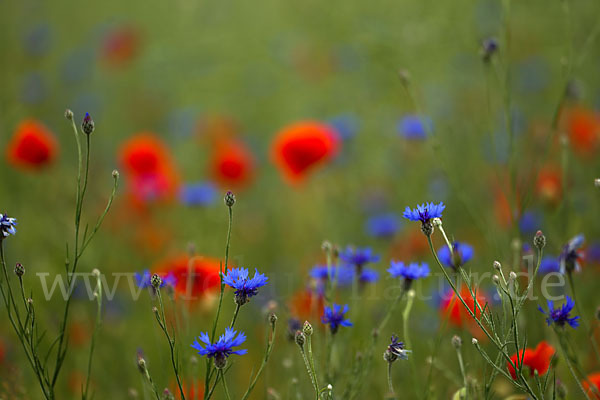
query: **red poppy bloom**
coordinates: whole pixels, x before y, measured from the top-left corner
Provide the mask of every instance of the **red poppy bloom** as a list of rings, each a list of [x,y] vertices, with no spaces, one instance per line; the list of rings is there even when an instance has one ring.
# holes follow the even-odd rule
[[[562,185],[563,183],[558,168],[551,166],[545,166],[539,172],[536,187],[537,194],[544,200],[549,203],[556,204],[560,198],[562,191]]]
[[[550,365],[551,359],[555,352],[555,349],[545,341],[541,341],[535,349],[528,348],[521,351],[521,356],[523,365],[529,367],[531,376],[535,375],[533,370],[537,370],[539,375],[544,375],[547,371]],[[516,372],[510,363],[507,362],[507,367],[513,379],[516,379]],[[518,362],[517,353],[511,356],[511,360],[516,366]]]
[[[254,176],[255,163],[253,155],[244,143],[240,141],[231,140],[221,140],[216,143],[212,159],[210,163],[211,172],[215,181],[230,188],[240,188],[248,185]]]
[[[600,139],[600,118],[596,112],[580,107],[572,110],[568,113],[567,122],[570,141],[575,151],[581,155],[588,156],[592,154],[597,149]]]
[[[195,400],[200,400],[204,398],[204,384],[198,380],[189,382],[184,381],[182,382],[182,386],[186,399]],[[176,381],[172,381],[170,386],[171,388],[171,393],[175,394],[175,398],[179,398],[180,391]]]
[[[296,183],[301,181],[313,170],[318,166],[330,160],[339,152],[340,140],[336,131],[328,125],[319,122],[309,121],[304,122],[299,122],[286,127],[277,134],[272,145],[271,154],[273,161],[279,168],[284,176],[289,182]]]
[[[123,26],[112,30],[107,34],[102,45],[101,54],[103,60],[110,66],[120,66],[132,60],[137,54],[140,46],[140,38],[137,30],[130,26]]]
[[[18,168],[33,170],[38,170],[50,164],[56,157],[58,150],[58,144],[53,134],[43,125],[39,122],[34,120],[24,120],[19,125],[7,147],[6,155],[9,163]]]
[[[465,327],[469,329],[475,336],[481,336],[481,332],[469,312],[458,298],[454,292],[451,296],[445,296],[440,305],[442,315],[448,318],[449,322],[453,325],[460,328]],[[486,301],[485,297],[478,292],[476,295],[478,306],[476,307],[475,302],[467,287],[463,286],[460,291],[460,295],[468,307],[475,315],[478,319],[481,318],[481,313],[480,308],[483,309],[485,305]]]
[[[302,320],[310,319],[312,317],[318,318],[322,314],[324,306],[324,300],[322,295],[320,295],[309,289],[304,289],[295,293],[292,297],[290,304],[290,309],[292,314]]]
[[[599,395],[594,393],[588,382],[588,381],[597,388],[597,393],[600,393],[600,372],[596,372],[587,376],[587,380],[582,381],[582,384],[584,388],[588,393],[589,396],[595,396],[596,399],[600,399]]]
[[[219,275],[220,267],[220,260],[197,256],[191,258],[187,256],[180,256],[162,262],[155,268],[155,272],[163,276],[170,274],[176,278],[175,291],[176,294],[185,300],[197,300],[212,292],[216,289],[220,287],[220,279]]]
[[[177,191],[178,183],[178,176],[167,147],[161,140],[151,133],[141,133],[129,139],[121,146],[119,159],[125,175],[131,182],[130,193],[133,203],[139,205],[144,203],[171,199]]]

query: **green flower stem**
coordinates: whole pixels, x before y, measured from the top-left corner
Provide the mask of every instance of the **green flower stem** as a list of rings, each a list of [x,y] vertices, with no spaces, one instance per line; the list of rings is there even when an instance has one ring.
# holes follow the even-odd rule
[[[236,307],[233,315],[232,320],[230,324],[230,328],[233,329],[234,326],[241,306],[240,304],[236,304]]]
[[[388,388],[390,395],[389,397],[385,397],[394,400],[396,399],[395,392],[393,386],[391,373],[392,369],[392,362],[388,362],[387,375]]]
[[[578,299],[577,298],[575,285],[573,280],[572,273],[567,273],[567,278],[571,293],[575,304],[575,308],[577,312],[580,317],[581,322],[587,337],[590,341],[598,362],[600,362],[600,354],[597,343],[594,337],[594,332],[593,327],[589,327],[586,319],[580,308]]]
[[[230,396],[225,378],[224,371],[221,369],[219,372],[221,376],[221,380],[226,398],[227,400],[231,400],[231,396]]]
[[[587,400],[591,400],[586,391],[582,386],[581,381],[578,377],[575,371],[569,355],[567,351],[565,341],[564,332],[558,332],[558,328],[554,327],[554,330],[559,342],[559,346],[563,354],[563,357],[566,362],[568,368],[578,387],[584,395]]]
[[[243,396],[242,396],[241,400],[246,400],[254,388],[269,359],[270,356],[273,349],[276,331],[276,324],[274,321],[271,325],[271,328],[267,343],[267,345],[264,357],[260,367],[256,374],[252,380],[247,390]]]
[[[311,335],[306,335],[306,341],[307,357],[309,362],[312,375],[314,378],[314,383],[318,391],[319,386],[318,381],[318,374],[317,376],[312,349],[312,344]]]
[[[87,375],[85,383],[85,388],[82,394],[82,399],[84,400],[88,399],[89,388],[92,366],[93,355],[95,346],[96,339],[99,331],[102,324],[102,283],[100,274],[98,272],[96,286],[96,291],[94,294],[97,304],[97,313],[91,340],[90,351],[88,359]]]

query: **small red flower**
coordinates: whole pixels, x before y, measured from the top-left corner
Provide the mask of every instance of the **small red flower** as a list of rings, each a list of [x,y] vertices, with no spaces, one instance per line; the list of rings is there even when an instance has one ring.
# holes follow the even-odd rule
[[[212,292],[220,286],[220,279],[219,274],[220,268],[220,264],[219,260],[205,257],[196,256],[192,258],[185,256],[179,256],[162,262],[153,270],[162,276],[171,275],[176,278],[175,291],[176,295],[180,297],[184,300],[197,300]]]
[[[101,50],[101,57],[104,62],[111,66],[121,66],[132,60],[138,53],[140,45],[140,36],[138,31],[134,28],[130,26],[121,26],[110,31],[104,39]]]
[[[539,376],[546,374],[550,365],[551,360],[555,352],[555,349],[545,341],[539,343],[535,349],[528,348],[521,351],[522,364],[530,369],[529,373],[532,377],[537,369]],[[507,367],[513,379],[516,379],[516,372],[510,363],[507,362]],[[511,361],[516,365],[518,365],[517,353],[511,356]]]
[[[473,319],[471,315],[460,300],[455,293],[451,292],[451,296],[444,296],[440,305],[442,316],[446,317],[453,326],[460,328],[468,328],[471,333],[476,336],[481,337],[482,332]],[[460,295],[469,309],[473,312],[478,319],[482,318],[480,308],[483,309],[486,302],[486,298],[478,292],[476,296],[478,306],[476,306],[473,297],[466,286],[463,286],[460,291]]]
[[[246,145],[242,142],[237,140],[230,139],[228,140],[221,140],[216,143],[212,159],[210,163],[210,167],[212,175],[215,181],[229,188],[241,188],[247,186],[252,180],[254,176],[255,164],[254,157]]]
[[[555,204],[559,201],[562,191],[562,181],[559,169],[553,166],[545,166],[539,171],[536,186],[536,192],[541,199],[548,203]]]
[[[304,289],[295,293],[292,297],[290,304],[290,308],[292,315],[302,320],[306,320],[312,318],[320,318],[324,307],[324,300],[322,295],[320,295],[309,289]]]
[[[331,160],[339,152],[340,140],[336,131],[328,125],[319,122],[309,121],[296,123],[286,127],[278,133],[273,142],[271,150],[271,156],[274,162],[281,171],[284,177],[291,183],[298,183],[305,179],[309,172],[314,170],[319,165]]]
[[[58,144],[54,136],[44,125],[37,121],[33,120],[25,120],[20,123],[7,147],[6,155],[9,163],[18,168],[33,170],[38,170],[50,164],[56,157],[58,150]]]
[[[597,388],[597,393],[600,393],[600,372],[596,372],[587,376],[587,380],[582,381],[582,384],[585,390],[587,391],[589,396],[595,396],[596,399],[600,399],[599,395],[594,393],[588,382],[588,381]]]
[[[574,150],[579,154],[585,156],[592,155],[597,149],[600,142],[600,116],[594,112],[582,107],[572,109],[568,112],[567,117],[568,130],[570,141]]]
[[[148,202],[162,201],[171,199],[176,193],[179,182],[178,176],[167,147],[164,143],[153,134],[149,133],[142,133],[131,138],[121,145],[119,158],[124,174],[131,184],[129,189],[132,202],[136,205],[142,205]]]

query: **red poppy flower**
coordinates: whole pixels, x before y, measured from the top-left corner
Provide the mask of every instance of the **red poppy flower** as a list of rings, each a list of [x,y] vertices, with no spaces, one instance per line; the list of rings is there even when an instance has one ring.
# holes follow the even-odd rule
[[[112,30],[106,36],[102,45],[101,54],[102,60],[111,66],[121,66],[132,60],[137,55],[140,45],[140,37],[137,30],[130,26],[122,26]]]
[[[579,107],[568,112],[567,122],[570,142],[577,153],[584,156],[588,156],[594,153],[598,146],[600,139],[600,117],[594,112],[585,108]]]
[[[231,140],[221,140],[216,143],[212,159],[210,163],[211,172],[215,181],[229,188],[240,188],[248,185],[254,176],[255,163],[253,155],[244,143],[240,141],[229,139]]]
[[[454,292],[451,296],[444,296],[440,305],[442,315],[448,318],[449,322],[453,325],[460,328],[465,327],[469,329],[475,336],[481,337],[481,331],[469,312],[458,298]],[[467,287],[463,286],[460,291],[460,295],[468,307],[475,315],[478,319],[481,318],[481,313],[480,308],[483,309],[485,305],[486,301],[485,297],[478,292],[476,295],[478,306],[476,307],[475,302]]]
[[[131,181],[130,194],[133,203],[139,205],[144,203],[171,199],[177,191],[178,185],[178,176],[167,147],[161,140],[151,133],[142,133],[131,138],[122,145],[120,151],[120,163],[127,179]]]
[[[324,306],[324,300],[322,295],[320,295],[309,289],[304,289],[295,293],[292,297],[290,304],[290,308],[292,315],[302,320],[306,320],[312,317],[318,318],[322,314]]]
[[[18,168],[33,170],[38,170],[50,164],[56,157],[58,150],[58,144],[54,136],[44,125],[37,121],[33,120],[23,120],[19,125],[7,147],[6,155],[9,163]]]
[[[204,398],[204,384],[198,380],[189,382],[184,381],[182,382],[182,386],[186,399],[195,400],[200,400]],[[170,386],[171,393],[175,394],[175,398],[179,398],[180,391],[176,381],[172,381]]]
[[[318,166],[332,159],[338,152],[340,144],[340,140],[336,131],[328,125],[322,123],[311,121],[299,122],[289,126],[280,131],[275,138],[271,150],[271,156],[274,162],[279,168],[286,179],[293,184],[301,181],[312,171]]]
[[[588,382],[588,381],[597,388],[596,392],[600,394],[600,372],[596,372],[587,376],[587,380],[582,381],[582,384],[585,390],[587,391],[589,396],[595,396],[596,399],[600,399],[599,395],[594,393]]]
[[[537,370],[540,376],[545,374],[549,368],[552,357],[555,353],[555,349],[545,341],[541,341],[535,349],[528,348],[521,351],[521,354],[523,366],[529,367],[531,376],[535,375],[533,370]],[[507,362],[507,367],[513,379],[516,379],[516,372],[510,363]],[[511,360],[516,366],[518,362],[517,352],[511,356]]]
[[[155,272],[164,276],[170,274],[176,278],[175,291],[176,294],[185,300],[197,300],[212,292],[220,286],[220,279],[219,275],[220,267],[220,260],[197,256],[191,258],[187,256],[179,256],[162,262],[155,268]]]
[[[559,201],[562,191],[562,184],[563,184],[559,169],[553,166],[545,166],[539,172],[536,184],[536,192],[543,200],[549,203],[555,204]]]

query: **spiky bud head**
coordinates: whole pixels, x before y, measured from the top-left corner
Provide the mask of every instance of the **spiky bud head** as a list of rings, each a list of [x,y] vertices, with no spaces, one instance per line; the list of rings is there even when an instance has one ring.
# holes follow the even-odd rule
[[[539,249],[540,250],[544,248],[546,244],[546,238],[544,234],[543,234],[541,230],[538,230],[535,235],[533,240],[535,247]]]
[[[83,132],[88,135],[89,135],[94,132],[95,127],[94,122],[90,115],[86,111],[86,113],[82,121],[81,127]]]
[[[162,284],[162,278],[157,274],[153,274],[151,278],[151,284],[154,289],[159,289]]]
[[[313,328],[309,321],[305,321],[303,325],[303,333],[307,336],[311,336],[313,333]]]
[[[15,274],[19,277],[21,277],[24,275],[25,271],[25,267],[20,263],[16,263],[15,266],[14,270]]]
[[[232,191],[228,191],[225,196],[224,198],[224,202],[227,207],[232,208],[236,201],[236,198]]]

